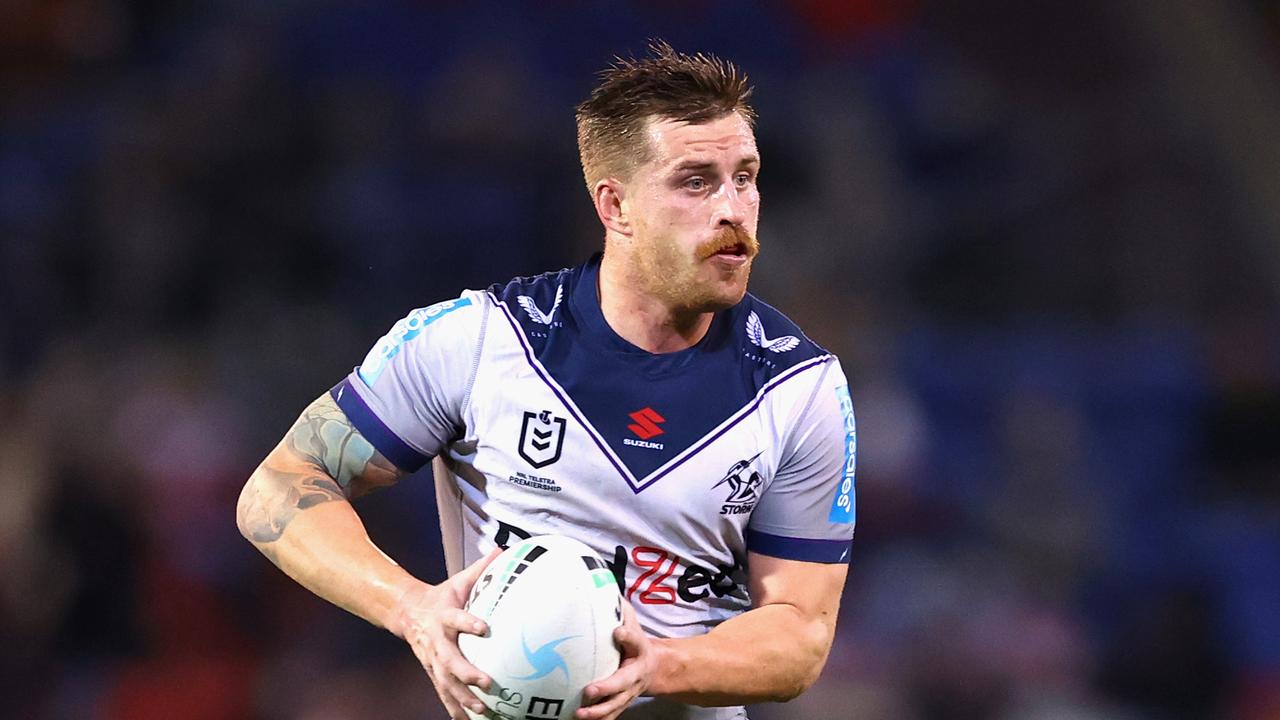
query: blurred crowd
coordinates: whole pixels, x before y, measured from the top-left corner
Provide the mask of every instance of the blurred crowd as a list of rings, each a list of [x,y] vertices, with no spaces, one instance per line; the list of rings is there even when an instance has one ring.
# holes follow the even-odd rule
[[[820,683],[792,704],[753,709],[757,719],[1038,720],[1280,718],[1280,9],[1265,0],[1053,3],[777,0],[623,3],[550,2],[18,0],[0,6],[0,554],[0,715],[24,718],[278,718],[302,720],[443,718],[424,673],[401,643],[305,593],[239,538],[233,508],[243,481],[309,401],[339,380],[406,310],[516,276],[578,263],[603,237],[580,182],[571,110],[613,55],[640,53],[651,36],[737,60],[755,81],[764,204],[754,289],[845,360],[859,419],[858,527],[836,645]],[[430,476],[424,474],[357,503],[376,541],[410,570],[433,582],[443,576]]]

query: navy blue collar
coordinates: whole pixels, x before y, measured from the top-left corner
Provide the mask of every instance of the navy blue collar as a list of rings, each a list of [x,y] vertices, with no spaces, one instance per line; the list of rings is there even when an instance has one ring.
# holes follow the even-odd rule
[[[634,345],[616,333],[604,317],[600,304],[598,286],[602,253],[597,253],[580,268],[569,298],[572,316],[578,320],[583,338],[599,348],[615,353],[631,356],[643,362],[646,370],[653,372],[667,372],[681,368],[700,353],[715,349],[731,340],[730,333],[725,332],[725,317],[731,313],[732,309],[715,313],[707,332],[699,342],[689,348],[669,353],[654,354]]]

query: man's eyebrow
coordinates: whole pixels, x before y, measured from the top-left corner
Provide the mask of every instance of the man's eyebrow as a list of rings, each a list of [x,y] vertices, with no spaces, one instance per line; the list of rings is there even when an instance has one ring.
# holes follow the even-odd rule
[[[699,171],[713,170],[718,164],[712,161],[692,160],[688,160],[679,164],[672,169],[672,172]],[[741,167],[760,163],[759,158],[753,154],[742,158],[737,162],[737,167]]]
[[[671,172],[700,171],[712,170],[716,167],[716,163],[708,161],[697,161],[691,160],[682,162],[673,168]]]

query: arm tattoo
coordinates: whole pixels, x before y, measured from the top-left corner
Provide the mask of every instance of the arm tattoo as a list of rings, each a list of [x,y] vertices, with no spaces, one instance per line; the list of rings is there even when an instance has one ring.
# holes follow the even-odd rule
[[[269,457],[257,471],[245,491],[245,496],[240,505],[240,524],[247,537],[255,543],[271,543],[279,539],[287,526],[299,512],[319,504],[351,498],[394,483],[404,474],[378,452],[351,424],[326,392],[309,406],[286,435],[284,444],[300,462],[282,468]]]
[[[310,405],[287,435],[287,442],[294,451],[323,468],[342,490],[344,495],[350,497],[353,490],[359,487],[357,481],[365,472],[377,453],[373,447],[351,424],[329,395],[326,394]],[[387,468],[394,472],[389,463],[383,460]]]

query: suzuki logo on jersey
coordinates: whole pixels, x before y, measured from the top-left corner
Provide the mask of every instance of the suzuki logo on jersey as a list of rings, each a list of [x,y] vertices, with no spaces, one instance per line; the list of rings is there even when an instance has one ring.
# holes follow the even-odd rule
[[[765,333],[762,322],[756,312],[752,311],[748,316],[746,323],[746,332],[752,343],[761,348],[774,353],[784,353],[792,350],[799,346],[800,342],[795,335],[786,335],[773,339],[768,338]]]
[[[646,407],[628,415],[635,423],[628,425],[628,429],[642,439],[648,440],[665,432],[659,425],[665,421],[664,417],[650,407]]]
[[[537,305],[531,297],[522,295],[517,297],[517,301],[531,320],[536,323],[551,326],[554,315],[560,304],[563,298],[563,284],[558,287],[550,310],[544,313]]]
[[[518,451],[519,455],[536,469],[555,463],[560,457],[563,445],[566,420],[553,416],[548,410],[537,413],[525,411],[521,428]]]
[[[720,510],[720,515],[737,515],[749,513],[754,507],[758,498],[758,492],[763,479],[759,472],[753,471],[748,472],[752,463],[762,454],[758,453],[748,460],[741,460],[736,463],[728,470],[723,478],[713,485],[713,489],[727,484],[729,488],[729,494]]]
[[[628,415],[634,422],[626,427],[641,440],[623,437],[623,443],[629,446],[660,450],[664,449],[664,444],[659,442],[651,442],[652,438],[666,433],[660,426],[666,419],[659,413],[649,406]]]

